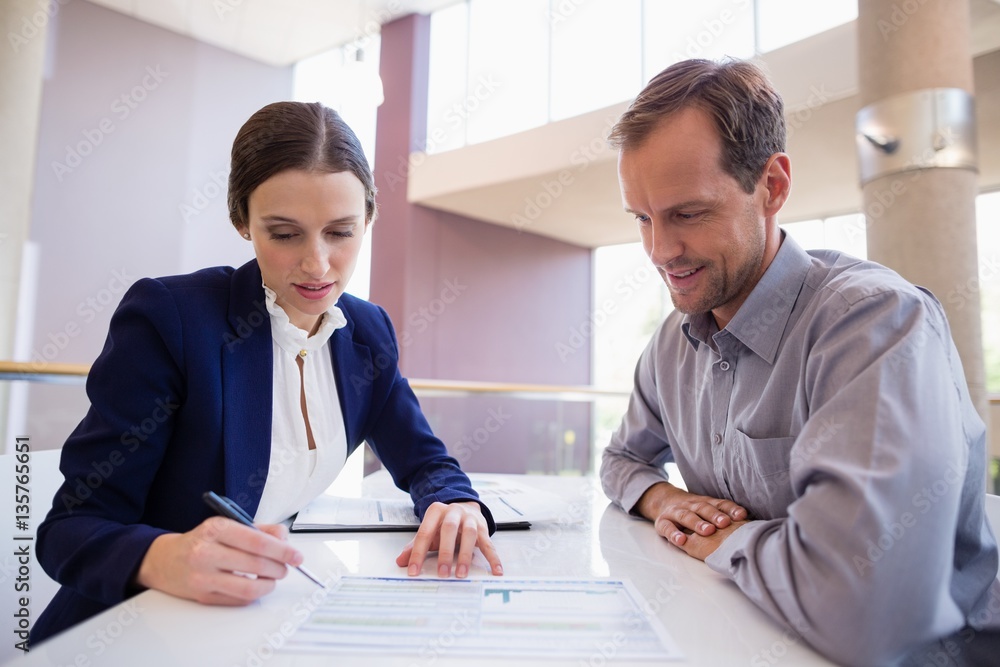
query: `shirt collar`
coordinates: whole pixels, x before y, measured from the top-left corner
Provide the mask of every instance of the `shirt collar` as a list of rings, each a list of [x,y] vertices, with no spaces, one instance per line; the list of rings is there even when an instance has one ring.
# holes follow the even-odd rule
[[[752,351],[768,363],[772,364],[793,308],[803,285],[811,265],[811,258],[794,240],[782,231],[782,242],[775,257],[761,278],[725,329]],[[700,343],[707,343],[708,337],[718,334],[714,319],[711,312],[684,316],[682,323],[682,331],[696,351]]]
[[[344,327],[347,323],[346,317],[336,304],[332,306],[322,315],[323,319],[319,328],[314,335],[310,336],[308,332],[299,328],[291,323],[286,312],[276,301],[276,293],[264,284],[266,307],[270,315],[272,337],[284,351],[294,355],[299,354],[303,351],[310,352],[318,349],[325,345],[335,330]]]

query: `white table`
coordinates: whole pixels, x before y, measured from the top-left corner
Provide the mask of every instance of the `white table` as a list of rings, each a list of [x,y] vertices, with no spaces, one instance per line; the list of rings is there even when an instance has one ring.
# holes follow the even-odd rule
[[[503,531],[494,536],[508,577],[556,576],[628,578],[679,645],[687,658],[678,665],[831,665],[770,620],[740,593],[735,585],[657,537],[650,523],[633,519],[610,505],[593,478],[520,477],[516,480],[562,495],[570,504],[559,522],[535,525],[530,531]],[[225,666],[388,665],[430,667],[434,665],[510,665],[510,661],[462,657],[405,655],[310,656],[271,651],[268,641],[281,642],[281,625],[305,608],[318,588],[299,574],[291,571],[272,594],[246,608],[208,607],[150,590],[73,628],[32,650],[28,656],[14,660],[11,665],[137,665],[143,667],[188,665]],[[412,535],[404,533],[294,534],[291,539],[304,553],[307,567],[322,579],[341,575],[405,576],[405,571],[394,564],[395,557]],[[365,494],[380,495],[386,478],[366,479]],[[489,577],[483,557],[477,553],[472,576]],[[597,651],[590,665],[620,665],[620,661],[605,661]],[[424,573],[436,573],[436,558],[425,563]],[[554,664],[581,665],[588,661],[573,660]],[[532,660],[517,660],[522,665],[532,664]]]

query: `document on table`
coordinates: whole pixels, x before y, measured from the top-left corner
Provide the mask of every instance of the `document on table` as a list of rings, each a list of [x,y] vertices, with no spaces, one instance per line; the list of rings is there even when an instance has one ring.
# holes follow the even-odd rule
[[[628,581],[605,579],[578,580],[557,578],[456,580],[379,577],[342,577],[282,648],[291,652],[324,653],[342,652],[417,653],[422,657],[453,656],[530,657],[554,659],[637,660],[677,660],[684,656],[656,618],[645,613],[638,594]]]
[[[390,497],[382,498],[350,498],[322,494],[299,512],[291,526],[292,532],[389,531],[416,531],[420,522],[414,513],[412,501],[401,491]],[[566,503],[558,496],[512,481],[485,475],[471,476],[473,486],[492,513],[498,529],[529,528],[530,523],[556,519]]]

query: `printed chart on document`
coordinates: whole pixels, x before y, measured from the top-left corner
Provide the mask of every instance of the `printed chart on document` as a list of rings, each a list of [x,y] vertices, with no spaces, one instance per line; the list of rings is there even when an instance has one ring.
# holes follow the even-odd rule
[[[657,619],[643,612],[639,596],[627,581],[607,579],[493,579],[451,580],[380,577],[343,577],[332,587],[332,591],[287,643],[283,650],[298,652],[434,652],[446,655],[529,656],[559,658],[585,658],[612,648],[617,659],[664,660],[679,659],[683,656]]]

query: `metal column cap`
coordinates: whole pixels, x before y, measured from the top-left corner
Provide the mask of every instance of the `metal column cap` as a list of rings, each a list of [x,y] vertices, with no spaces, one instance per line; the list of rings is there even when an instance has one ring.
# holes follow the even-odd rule
[[[881,176],[907,171],[931,168],[959,168],[977,171],[976,132],[974,96],[960,88],[935,88],[908,92],[886,98],[861,109],[856,115],[856,136],[861,186]]]

